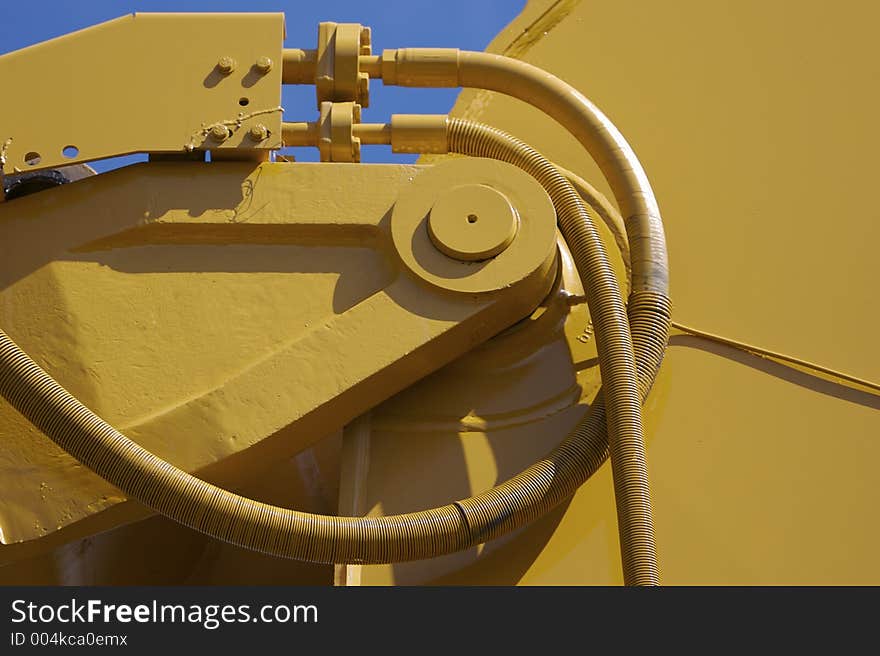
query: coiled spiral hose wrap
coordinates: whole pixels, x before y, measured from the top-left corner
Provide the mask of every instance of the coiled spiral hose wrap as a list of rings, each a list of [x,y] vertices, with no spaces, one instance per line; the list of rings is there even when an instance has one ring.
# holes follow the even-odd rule
[[[584,285],[595,329],[603,384],[601,403],[604,422],[596,424],[602,438],[596,443],[588,439],[574,443],[572,451],[564,441],[557,450],[566,457],[554,463],[553,482],[529,480],[522,486],[529,491],[551,492],[554,505],[568,496],[597,469],[606,457],[609,437],[625,580],[641,584],[658,583],[657,565],[647,468],[640,413],[641,401],[629,326],[618,286],[610,267],[604,247],[579,194],[554,165],[527,144],[498,129],[461,119],[450,119],[448,129],[449,151],[503,160],[526,171],[542,184],[556,207],[558,223]],[[645,299],[640,299],[634,308],[636,322],[641,326],[646,316],[642,308]],[[535,506],[546,512],[541,501],[524,505],[530,512]],[[652,337],[654,326],[649,324],[650,335],[640,335],[641,342]],[[516,509],[506,508],[509,517],[516,518]],[[647,372],[660,363],[642,365]],[[641,385],[647,394],[650,384],[647,379]],[[595,437],[593,431],[585,431],[583,438]],[[584,443],[590,446],[585,452],[579,449]],[[565,496],[556,499],[557,488]]]
[[[556,204],[561,227],[584,281],[600,347],[600,362],[605,390],[582,422],[548,455],[518,475],[484,493],[434,509],[383,517],[339,517],[300,512],[251,500],[202,481],[138,446],[84,406],[28,357],[4,332],[0,331],[0,393],[31,422],[67,452],[128,495],[157,512],[219,540],[275,556],[322,563],[386,563],[435,557],[481,543],[538,519],[570,496],[609,457],[607,416],[611,416],[612,452],[626,584],[656,584],[658,580],[638,405],[650,388],[665,349],[669,305],[665,295],[647,291],[630,294],[628,314],[632,330],[632,349],[622,305],[600,241],[582,202],[568,182],[537,152],[496,129],[453,119],[449,127],[450,150],[472,155],[493,156],[521,166],[538,178]],[[606,411],[602,396],[610,400],[611,412]]]

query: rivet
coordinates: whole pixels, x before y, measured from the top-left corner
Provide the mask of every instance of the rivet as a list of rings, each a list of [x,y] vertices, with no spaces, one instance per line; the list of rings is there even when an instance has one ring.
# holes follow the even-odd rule
[[[236,66],[236,62],[232,57],[228,56],[222,56],[218,61],[217,66],[218,70],[224,75],[229,75],[235,70]]]
[[[264,75],[270,72],[273,66],[273,60],[267,56],[260,56],[257,60],[255,66],[259,73],[264,74]]]

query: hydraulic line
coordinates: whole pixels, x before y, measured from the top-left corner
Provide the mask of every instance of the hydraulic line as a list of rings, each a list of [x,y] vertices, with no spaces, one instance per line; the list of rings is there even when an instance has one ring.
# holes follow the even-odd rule
[[[500,486],[468,499],[425,511],[385,517],[333,517],[288,510],[241,497],[189,475],[132,442],[78,402],[0,331],[0,394],[59,445],[131,497],[185,525],[221,540],[277,556],[327,563],[376,563],[428,558],[482,543],[538,518],[564,500],[603,463],[608,454],[606,413],[612,433],[612,463],[623,460],[624,471],[614,471],[626,584],[656,584],[658,580],[638,404],[648,393],[663,355],[669,318],[665,245],[656,205],[645,174],[617,129],[580,94],[557,79],[515,60],[512,68],[462,52],[461,85],[496,89],[520,96],[545,110],[569,128],[596,158],[624,209],[632,261],[633,290],[627,308],[633,348],[629,349],[626,321],[619,321],[623,303],[614,303],[615,291],[593,288],[607,263],[594,230],[560,226],[573,236],[572,250],[596,261],[575,261],[591,299],[612,299],[608,307],[591,303],[594,320],[612,329],[598,341],[610,413],[600,396],[583,422],[545,458]],[[547,189],[553,199],[570,195],[572,207],[579,205],[576,194],[552,166],[524,145],[486,127],[486,145],[508,143],[531,151],[520,157],[559,189]],[[590,221],[582,204],[577,211],[557,207],[558,215]],[[554,112],[554,94],[563,109]],[[469,126],[463,122],[453,129],[465,131]],[[594,237],[600,251],[589,250]],[[545,79],[530,79],[537,70]]]
[[[657,582],[658,578],[647,468],[641,421],[641,400],[638,394],[635,363],[627,319],[619,289],[600,238],[588,216],[586,207],[573,187],[549,161],[523,142],[497,129],[461,119],[449,119],[448,140],[450,152],[499,159],[518,166],[536,178],[548,192],[557,210],[558,224],[571,253],[587,293],[587,301],[594,321],[603,387],[600,403],[606,407],[607,430],[601,423],[596,426],[601,434],[607,433],[612,463],[625,580],[629,582]],[[575,476],[575,490],[586,478],[583,472],[561,468],[561,472]],[[606,439],[599,439],[588,451],[604,450]],[[583,434],[594,438],[593,430]],[[596,421],[590,414],[585,422]],[[569,484],[562,483],[561,487],[568,490]]]
[[[603,195],[577,176],[554,166],[525,144],[498,130],[476,123],[440,116],[394,115],[389,126],[359,126],[364,129],[385,134],[396,152],[413,152],[417,146],[433,153],[456,153],[500,159],[523,168],[541,182],[554,202],[563,234],[570,247],[582,239],[585,231],[593,229],[578,194],[596,207],[614,235],[627,268],[627,283],[631,276],[630,251],[623,220]],[[630,504],[619,509],[622,553],[626,571],[636,570],[635,563],[642,563],[640,570],[651,572],[650,562],[652,526],[643,443],[631,438],[623,442],[627,467],[617,466],[616,489],[630,490]],[[631,315],[631,322],[640,329],[633,332],[639,343],[638,356],[643,359],[642,375],[638,382],[643,399],[653,382],[648,378],[657,368],[666,343],[656,338],[657,326],[650,308],[640,313],[638,304]],[[601,463],[607,456],[607,446],[604,435],[604,395],[600,395],[596,412],[596,426],[582,426],[584,440],[593,442],[587,447],[591,461]],[[284,124],[285,143],[315,146],[314,132],[305,124]],[[590,275],[585,269],[586,251],[599,252],[602,247],[597,235],[592,231],[588,238],[590,246],[583,250],[573,249],[573,255],[584,281]],[[505,514],[515,517],[517,510],[500,506],[491,510],[496,514],[491,521],[483,518],[484,523],[504,526]],[[650,295],[644,293],[631,296],[631,303],[645,300]],[[593,298],[591,308],[604,303]],[[608,328],[599,326],[597,332],[604,335]],[[631,547],[641,539],[641,550]],[[588,476],[596,469],[591,464]],[[581,472],[579,481],[586,480]],[[618,329],[617,335],[626,338]]]
[[[594,104],[576,89],[550,73],[520,60],[489,53],[437,48],[385,50],[379,61],[364,59],[365,69],[372,77],[381,77],[384,84],[421,87],[467,87],[499,92],[519,99],[543,111],[567,129],[584,147],[597,164],[611,187],[623,216],[630,249],[632,284],[627,306],[638,372],[639,393],[643,399],[651,389],[665,351],[670,325],[670,303],[668,293],[668,267],[663,227],[658,206],[645,171],[632,149],[618,129]],[[616,476],[615,491],[624,493],[624,510],[627,517],[631,512],[641,517],[636,524],[644,528],[631,536],[636,542],[621,545],[624,550],[637,552],[642,563],[655,562],[653,533],[649,515],[649,498],[629,495],[618,488]],[[625,582],[639,584],[655,584],[659,581],[656,567],[645,566],[631,571],[624,567]],[[643,462],[633,468],[645,472],[647,467]]]
[[[24,354],[5,334],[0,331],[0,392],[34,424],[75,457],[135,499],[177,521],[215,538],[274,555],[321,562],[388,562],[436,556],[497,537],[539,517],[570,496],[607,458],[606,429],[601,401],[594,406],[585,424],[540,462],[493,490],[440,508],[397,516],[365,518],[322,516],[274,507],[227,492],[188,474],[141,448],[84,407]],[[550,163],[528,147],[497,130],[465,121],[450,121],[449,150],[468,154],[497,157],[524,167],[550,188],[564,228],[572,243],[582,245],[572,250],[587,287],[597,286],[593,279],[600,276],[599,291],[591,307],[601,309],[616,285],[596,231],[573,188],[555,170]],[[618,291],[616,322],[612,329],[627,330]],[[617,333],[616,348],[623,349],[626,341]],[[596,334],[609,330],[603,325]]]
[[[489,53],[437,48],[406,48],[383,51],[380,66],[371,66],[370,75],[382,78],[384,84],[417,87],[468,87],[498,92],[521,100],[541,110],[554,119],[574,136],[596,162],[610,186],[624,219],[631,244],[633,260],[641,260],[633,280],[633,291],[652,291],[668,296],[668,265],[666,257],[665,241],[659,209],[646,173],[632,149],[614,124],[588,99],[576,89],[554,75],[523,61]]]

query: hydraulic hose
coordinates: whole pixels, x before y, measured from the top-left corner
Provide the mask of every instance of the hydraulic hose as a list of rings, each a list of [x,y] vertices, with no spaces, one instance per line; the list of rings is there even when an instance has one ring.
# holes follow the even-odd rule
[[[646,173],[634,152],[616,126],[588,99],[576,89],[553,75],[523,61],[488,53],[462,51],[456,55],[457,85],[495,91],[518,98],[542,110],[561,124],[581,143],[596,162],[611,187],[624,218],[630,249],[631,271],[631,291],[627,306],[638,369],[639,394],[644,399],[650,390],[665,352],[670,322],[670,304],[668,294],[668,266],[663,228],[658,205]],[[615,470],[615,486],[619,521],[627,521],[621,513],[621,491],[624,505],[632,503],[631,510],[642,519],[631,536],[624,536],[625,527],[621,527],[622,551],[634,551],[631,562],[650,563],[653,557],[655,567],[647,566],[628,571],[624,557],[624,580],[635,583],[658,584],[654,546],[653,526],[645,512],[650,510],[649,497],[641,497],[641,490],[647,490],[647,480],[637,486],[635,498],[627,491],[620,488]],[[647,470],[643,462],[632,474],[639,476]],[[442,64],[428,64],[428,68],[439,69]],[[616,466],[612,444],[612,467]],[[383,82],[385,70],[383,54]],[[631,537],[635,542],[625,543]]]
[[[381,58],[381,65],[372,73],[381,77],[384,84],[419,87],[468,87],[498,92],[521,100],[541,110],[557,121],[577,139],[596,162],[611,187],[626,224],[633,261],[640,261],[634,266],[633,291],[653,291],[668,297],[668,268],[663,227],[658,206],[646,173],[635,154],[621,133],[600,109],[576,89],[554,75],[523,61],[490,53],[434,48],[407,48],[385,51]]]
[[[600,340],[600,359],[610,414],[599,397],[585,420],[545,458],[500,486],[467,499],[430,510],[385,517],[337,517],[298,512],[244,498],[200,480],[153,455],[122,435],[76,400],[0,331],[0,392],[34,424],[69,453],[130,496],[158,512],[218,539],[276,556],[326,563],[377,563],[429,558],[482,543],[538,518],[565,499],[603,463],[608,454],[606,413],[612,430],[612,461],[624,459],[626,471],[614,470],[626,584],[656,584],[658,580],[638,405],[650,389],[665,348],[669,317],[665,248],[659,217],[646,177],[620,134],[583,96],[546,73],[562,87],[565,111],[549,112],[571,129],[594,155],[611,183],[624,214],[632,259],[633,290],[627,307],[635,357],[628,347],[627,323],[619,321],[623,303],[613,303],[614,291],[602,291],[601,257],[589,249],[596,230],[577,230],[574,219],[566,219],[576,252],[599,262],[575,260],[585,283],[595,321],[609,327]],[[546,110],[555,83],[517,83],[518,72],[501,71],[500,82],[479,79],[496,76],[495,62],[467,56],[483,53],[463,53],[461,85],[517,91]],[[529,149],[529,154],[515,155],[559,189],[547,189],[553,198],[578,197],[547,162],[520,142],[512,150]],[[474,149],[512,142],[505,134],[488,129],[486,139],[474,137]],[[583,204],[575,213],[576,200],[570,200],[572,209],[557,208],[559,215],[589,221]],[[466,123],[460,124],[462,141],[451,145],[470,149]],[[597,299],[611,299],[608,306],[596,306]],[[501,147],[497,156],[511,156]],[[620,352],[619,358],[602,351]]]
[[[607,428],[600,422],[596,426],[601,434],[607,433],[612,465],[625,582],[639,584],[657,584],[659,577],[657,566],[647,467],[641,421],[641,400],[638,393],[635,361],[629,327],[618,285],[607,259],[604,247],[580,196],[555,166],[525,143],[498,129],[461,119],[450,119],[448,127],[448,144],[450,152],[502,160],[515,165],[529,173],[542,184],[556,207],[558,223],[584,285],[595,328],[602,380]],[[576,469],[560,468],[561,472],[573,477],[572,483],[561,481],[554,483],[568,492],[571,484],[575,489],[590,475]],[[606,439],[601,439],[590,450],[604,450]],[[600,421],[591,414],[587,421]],[[589,430],[584,436],[594,436]]]
[[[580,426],[544,459],[497,488],[448,506],[406,515],[366,518],[321,516],[279,508],[234,495],[198,479],[162,461],[116,431],[74,399],[0,332],[0,393],[62,447],[132,497],[179,522],[222,540],[274,555],[323,562],[387,562],[435,556],[489,540],[540,517],[568,497],[604,462],[608,454],[604,406],[600,398]],[[616,285],[585,207],[571,186],[548,161],[526,145],[495,129],[465,121],[449,121],[449,150],[471,155],[495,157],[525,168],[543,184],[557,207],[560,223],[587,288],[599,287],[589,300],[591,308],[602,308]],[[597,326],[597,336],[609,332],[615,336],[616,348],[626,350],[622,303],[611,300],[613,327]],[[626,398],[632,406],[632,386],[628,386]]]
[[[125,492],[156,511],[216,538],[275,555],[324,562],[382,562],[435,556],[491,539],[543,515],[577,489],[606,459],[604,418],[598,419],[598,438],[584,454],[577,444],[554,451],[547,458],[495,490],[441,508],[406,515],[372,518],[349,518],[314,515],[273,507],[221,490],[178,469],[138,446],[83,406],[28,357],[4,333],[0,332],[0,393],[65,450]],[[568,236],[587,233],[572,252],[589,286],[587,275],[603,275],[600,292],[592,307],[601,307],[615,282],[601,252],[601,244],[578,197],[550,164],[531,149],[494,129],[462,121],[451,121],[448,135],[450,151],[482,156],[494,156],[522,166],[550,186]],[[617,300],[616,325],[609,332],[625,326],[621,303]],[[625,349],[618,334],[616,347]]]

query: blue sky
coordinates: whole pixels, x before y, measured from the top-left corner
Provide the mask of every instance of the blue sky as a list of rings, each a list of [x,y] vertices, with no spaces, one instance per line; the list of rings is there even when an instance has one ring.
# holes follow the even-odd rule
[[[386,48],[422,46],[482,50],[500,30],[522,10],[526,0],[360,0],[321,0],[309,2],[289,0],[38,0],[34,2],[5,2],[0,12],[0,54],[11,51],[132,12],[204,12],[265,11],[286,13],[287,47],[315,48],[317,35],[317,25],[320,21],[359,22],[372,28],[374,53]],[[393,113],[443,113],[450,109],[458,93],[456,89],[407,89],[392,87],[383,88],[380,81],[371,83],[371,106],[364,111],[364,122],[385,121]],[[315,120],[314,88],[286,86],[282,98],[288,120]],[[364,148],[364,161],[413,161],[413,156],[392,156],[388,147]],[[315,160],[318,154],[312,149],[295,149],[298,160]]]

